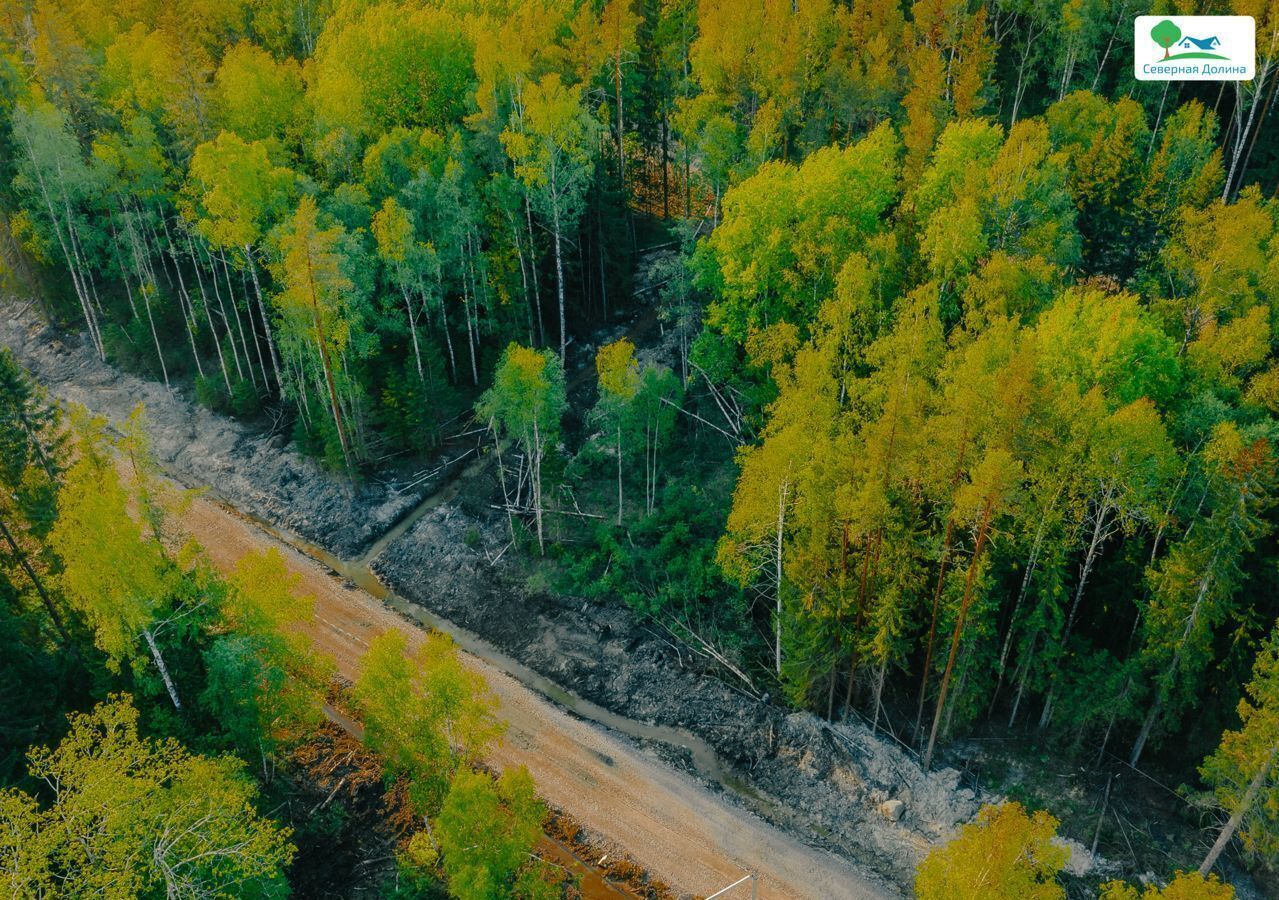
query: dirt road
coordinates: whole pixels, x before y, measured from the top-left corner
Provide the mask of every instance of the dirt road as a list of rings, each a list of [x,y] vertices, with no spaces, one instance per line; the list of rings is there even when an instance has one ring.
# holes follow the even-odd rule
[[[575,718],[514,679],[477,658],[464,654],[466,663],[482,673],[500,702],[500,716],[510,724],[506,737],[490,759],[497,767],[526,764],[546,800],[567,812],[595,834],[615,843],[654,875],[684,892],[706,896],[733,882],[749,871],[760,873],[759,898],[887,898],[899,895],[866,879],[839,858],[811,848],[702,787],[687,776],[658,761],[627,740]],[[202,545],[217,567],[227,569],[248,552],[275,547],[302,580],[303,590],[315,597],[316,620],[312,636],[318,647],[333,656],[343,677],[355,678],[363,652],[373,637],[393,627],[419,639],[424,632],[368,594],[343,583],[327,569],[209,499],[195,499],[176,524]],[[724,900],[750,897],[748,884],[724,896]]]

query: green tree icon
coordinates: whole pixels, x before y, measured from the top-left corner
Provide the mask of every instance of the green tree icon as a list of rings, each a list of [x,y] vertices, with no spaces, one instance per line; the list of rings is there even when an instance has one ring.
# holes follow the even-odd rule
[[[1164,59],[1169,58],[1169,48],[1182,37],[1182,33],[1178,26],[1170,20],[1165,19],[1156,24],[1152,29],[1151,36],[1156,43],[1165,49]]]

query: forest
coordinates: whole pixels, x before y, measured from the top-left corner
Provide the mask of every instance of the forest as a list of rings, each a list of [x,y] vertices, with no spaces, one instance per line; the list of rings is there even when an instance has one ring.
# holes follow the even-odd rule
[[[1228,896],[1210,874],[1229,861],[1272,886],[1279,855],[1279,177],[1279,2],[1160,5],[1157,12],[1254,16],[1257,77],[1245,82],[1139,82],[1132,75],[1134,7],[1125,0],[609,0],[0,0],[0,280],[111,364],[184,392],[212,411],[283,432],[332,477],[353,482],[436,458],[459,432],[482,432],[504,526],[530,581],[565,594],[612,598],[710,652],[750,692],[833,721],[858,715],[938,767],[952,742],[975,735],[1011,736],[1063,766],[1112,759],[1176,785],[1208,838],[1178,896]],[[120,436],[83,411],[57,411],[8,357],[0,368],[2,659],[0,860],[15,895],[281,896],[314,838],[263,812],[281,785],[272,768],[314,740],[332,691],[332,666],[292,632],[300,606],[278,561],[225,577],[165,532],[180,499],[162,489],[140,418]],[[524,862],[544,812],[525,774],[494,778],[474,766],[501,727],[443,642],[412,651],[388,638],[344,697],[407,817],[438,824],[404,831],[395,891],[534,898],[559,889],[546,867]],[[964,832],[974,844],[1046,840],[1050,816],[1003,806]],[[959,897],[963,852],[920,869],[919,896]],[[126,790],[139,799],[99,828],[107,847],[72,839],[103,797]],[[1037,873],[1010,872],[1006,896],[1056,895],[1051,851]],[[140,869],[135,847],[186,817],[200,828],[154,851],[173,862]],[[468,864],[470,806],[490,812],[492,860]],[[404,698],[438,696],[459,704],[398,722]],[[1154,896],[1115,883],[1105,897]]]

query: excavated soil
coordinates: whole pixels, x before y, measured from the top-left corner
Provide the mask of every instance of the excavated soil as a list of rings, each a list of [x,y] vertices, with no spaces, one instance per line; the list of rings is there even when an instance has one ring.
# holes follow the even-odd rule
[[[166,471],[185,482],[207,486],[221,499],[326,547],[342,557],[356,556],[436,486],[428,481],[408,491],[388,473],[374,475],[355,487],[340,481],[292,448],[284,434],[269,434],[196,405],[184,392],[120,371],[100,361],[78,336],[59,334],[44,324],[31,306],[10,302],[0,312],[0,344],[9,348],[34,377],[62,402],[79,404],[117,424],[143,403],[155,452]]]
[[[760,815],[820,846],[832,849],[903,884],[910,881],[916,863],[933,843],[976,813],[980,800],[952,768],[924,774],[913,757],[858,722],[832,725],[808,713],[795,713],[750,697],[698,665],[698,659],[619,605],[525,591],[502,561],[490,563],[506,546],[505,523],[470,514],[455,503],[433,508],[373,561],[373,569],[390,589],[478,635],[537,672],[599,706],[630,719],[684,731],[709,744],[729,773],[737,799]],[[879,812],[879,804],[891,799],[903,801],[903,815],[895,824]],[[690,755],[675,747],[663,752],[669,761],[697,772]]]
[[[724,820],[711,829],[724,840],[749,819],[734,820],[727,810],[738,805],[778,825],[801,842],[785,847],[832,851],[900,885],[909,884],[915,865],[930,845],[972,816],[983,800],[961,785],[954,769],[923,774],[913,757],[858,723],[835,725],[749,697],[718,677],[622,606],[526,590],[505,547],[505,523],[484,502],[494,488],[489,466],[472,465],[457,497],[434,506],[380,550],[370,565],[391,591],[466,629],[548,680],[620,717],[687,733],[718,755],[713,778],[678,738],[651,745],[655,755],[701,778],[712,793],[726,793],[714,815]],[[197,407],[179,393],[103,365],[78,338],[55,335],[29,310],[11,304],[0,317],[0,339],[54,396],[119,421],[143,401],[158,458],[170,474],[189,485],[203,485],[228,506],[301,537],[343,559],[354,559],[441,485],[428,482],[409,490],[387,473],[352,489],[292,449],[281,435],[269,435]],[[657,782],[656,769],[627,787],[633,798],[574,796],[580,785],[558,784],[558,805],[609,834],[610,803],[623,810]],[[326,641],[349,673],[368,637],[354,627],[344,639]],[[849,889],[818,896],[886,896],[892,889],[850,876]],[[363,625],[372,616],[367,595],[350,590],[352,612]],[[686,840],[699,830],[697,822],[666,823],[671,840]],[[743,865],[769,866],[770,859],[749,859],[749,848],[778,847],[748,842],[733,853]],[[659,853],[644,853],[673,884],[695,880],[688,873],[665,870]],[[895,822],[879,811],[884,800],[902,800],[902,816]],[[612,830],[622,844],[642,840],[643,828]],[[539,765],[548,780],[560,767],[553,758]],[[701,838],[703,860],[713,858],[717,846]],[[679,783],[663,783],[666,798],[680,796]],[[556,728],[567,728],[573,717],[561,717]]]

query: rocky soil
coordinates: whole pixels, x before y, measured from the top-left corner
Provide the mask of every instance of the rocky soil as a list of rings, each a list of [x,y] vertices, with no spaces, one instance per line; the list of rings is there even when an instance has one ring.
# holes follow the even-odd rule
[[[56,332],[44,324],[32,306],[10,301],[0,306],[0,341],[58,401],[83,405],[118,425],[142,402],[157,457],[170,474],[188,485],[207,487],[220,499],[345,557],[356,556],[436,486],[428,482],[406,491],[389,473],[354,487],[339,481],[291,447],[285,434],[269,434],[198,406],[183,391],[122,372],[100,361],[80,336]]]
[[[857,721],[833,726],[808,713],[795,713],[747,695],[705,668],[701,659],[621,606],[525,590],[503,558],[492,564],[507,542],[503,523],[463,508],[464,503],[433,508],[373,561],[373,567],[388,588],[482,637],[531,668],[582,697],[630,719],[684,730],[708,743],[730,771],[732,789],[747,806],[814,844],[834,849],[900,883],[909,883],[915,866],[928,847],[974,815],[984,799],[960,784],[960,774],[951,768],[924,774],[913,757]],[[676,750],[666,754],[673,762],[693,768],[690,759]]]

